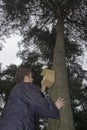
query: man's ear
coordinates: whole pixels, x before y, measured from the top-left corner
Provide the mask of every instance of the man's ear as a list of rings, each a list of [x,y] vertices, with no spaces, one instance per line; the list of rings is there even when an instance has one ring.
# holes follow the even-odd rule
[[[24,76],[24,81],[25,81],[29,78],[26,74],[26,76]]]

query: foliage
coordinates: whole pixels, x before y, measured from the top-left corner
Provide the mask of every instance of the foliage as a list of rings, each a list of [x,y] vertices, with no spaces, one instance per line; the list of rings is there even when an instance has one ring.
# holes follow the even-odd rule
[[[61,9],[64,20],[65,32],[64,31],[65,36],[66,58],[68,74],[70,87],[71,96],[72,102],[72,106],[74,114],[75,124],[76,122],[76,128],[80,130],[84,125],[84,130],[87,127],[83,124],[79,126],[79,123],[83,121],[81,119],[85,120],[87,108],[87,104],[86,100],[87,96],[86,92],[87,86],[83,84],[83,79],[87,80],[87,76],[86,73],[78,63],[76,62],[77,56],[81,55],[82,51],[82,48],[83,44],[86,48],[87,44],[86,43],[87,39],[86,34],[87,36],[87,25],[86,27],[87,19],[87,1],[85,0],[62,0],[31,0],[1,0],[3,1],[3,5],[2,5],[4,12],[2,11],[4,14],[4,18],[6,18],[2,20],[3,26],[0,22],[0,27],[4,29],[3,30],[1,29],[2,34],[8,34],[10,28],[11,29],[16,30],[14,29],[19,29],[24,39],[19,44],[19,46],[23,46],[23,50],[19,50],[21,51],[17,55],[23,60],[23,62],[21,66],[31,67],[35,74],[38,72],[37,76],[34,77],[38,77],[40,73],[42,66],[45,65],[49,66],[49,68],[51,68],[53,60],[53,53],[55,45],[56,33],[56,26],[58,18],[58,12],[59,8]],[[3,70],[3,75],[7,74],[6,81],[0,81],[2,86],[1,91],[2,91],[7,94],[10,89],[9,86],[14,86],[10,83],[12,82],[13,84],[13,80],[15,69],[14,70],[13,68],[14,72],[11,72],[12,68],[8,69],[4,71]],[[83,110],[79,112],[74,109],[79,105],[84,106]],[[34,47],[34,51],[31,51],[31,50],[30,46]],[[80,101],[80,103],[75,103],[75,99],[76,100]],[[3,83],[5,87],[7,83],[7,87],[6,89],[3,87]],[[40,81],[40,76],[39,79]]]

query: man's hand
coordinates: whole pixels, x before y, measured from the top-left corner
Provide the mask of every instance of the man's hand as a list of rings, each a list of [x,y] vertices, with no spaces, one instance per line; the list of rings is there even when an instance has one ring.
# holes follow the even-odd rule
[[[64,107],[65,103],[66,103],[63,98],[59,98],[55,103],[56,106],[59,110]]]
[[[41,83],[41,90],[42,92],[46,91],[46,87],[47,88],[44,84]]]

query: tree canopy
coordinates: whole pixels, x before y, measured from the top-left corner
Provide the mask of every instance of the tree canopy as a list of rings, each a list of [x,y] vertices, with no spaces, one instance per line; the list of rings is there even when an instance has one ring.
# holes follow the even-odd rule
[[[83,50],[84,49],[82,48],[87,46],[87,25],[86,27],[87,19],[87,1],[85,0],[63,0],[65,1],[59,0],[14,0],[2,0],[0,4],[1,7],[0,14],[2,18],[0,24],[0,35],[2,39],[3,37],[1,36],[9,36],[9,34],[18,29],[23,37],[23,39],[19,44],[20,47],[23,46],[23,50],[18,51],[18,55],[23,61],[21,66],[34,66],[31,68],[35,71],[33,72],[38,72],[38,68],[42,69],[40,68],[44,65],[48,65],[50,69],[52,67],[53,59],[53,54],[55,45],[56,35],[56,26],[59,15],[58,13],[60,9],[61,10],[63,18],[64,18],[64,25],[65,29],[64,33],[65,35],[66,59],[68,74],[71,94],[74,116],[76,123],[76,128],[80,130],[81,129],[86,127],[84,123],[85,118],[87,118],[87,112],[86,114],[87,108],[87,103],[86,99],[87,97],[87,93],[86,95],[87,88],[86,84],[83,84],[83,79],[87,80],[87,72],[79,65],[77,61],[77,57],[81,55]],[[14,85],[9,83],[13,83],[13,81],[9,78],[13,78],[16,67],[17,66],[13,66],[15,69],[11,68],[11,66],[6,69],[8,70],[3,71],[3,75],[7,74],[6,81],[3,82],[2,78],[2,74],[1,76],[0,83],[1,81],[0,88],[3,93],[9,91],[10,87]],[[82,111],[77,111],[75,108],[80,105],[82,106]],[[79,123],[82,122],[82,127],[81,124],[79,129]],[[5,87],[6,85],[6,89],[9,88],[6,91],[4,87]],[[78,104],[76,101],[77,99],[79,102]],[[2,45],[0,43],[0,49]],[[33,50],[30,48],[34,48]],[[33,69],[36,68],[36,70]],[[14,72],[11,71],[13,70]],[[40,69],[39,72],[40,74]]]

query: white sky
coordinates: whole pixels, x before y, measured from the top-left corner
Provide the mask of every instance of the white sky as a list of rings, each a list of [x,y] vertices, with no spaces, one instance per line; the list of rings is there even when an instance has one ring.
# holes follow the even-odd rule
[[[82,56],[77,57],[77,61],[78,61],[81,66],[82,64],[83,69],[86,70],[87,70],[87,48],[84,47],[83,49],[83,53]]]
[[[6,43],[3,43],[4,47],[3,48],[1,52],[0,50],[0,64],[2,61],[2,69],[6,68],[6,66],[10,66],[8,65],[13,64],[19,65],[21,63],[21,59],[16,56],[16,52],[17,53],[19,49],[17,45],[17,43],[23,38],[21,36],[14,34],[16,35],[12,35],[10,38],[6,39]],[[87,70],[87,49],[85,48],[84,47],[84,51],[83,55],[77,58],[79,63],[83,66],[83,69]]]
[[[19,65],[21,63],[21,59],[16,56],[16,52],[17,53],[19,48],[18,48],[17,44],[19,40],[20,41],[21,40],[21,36],[17,35],[12,35],[10,38],[6,39],[6,43],[3,43],[4,47],[3,47],[1,52],[0,50],[0,62],[2,62],[2,69],[6,68],[4,67],[11,65],[9,64],[14,64]]]

